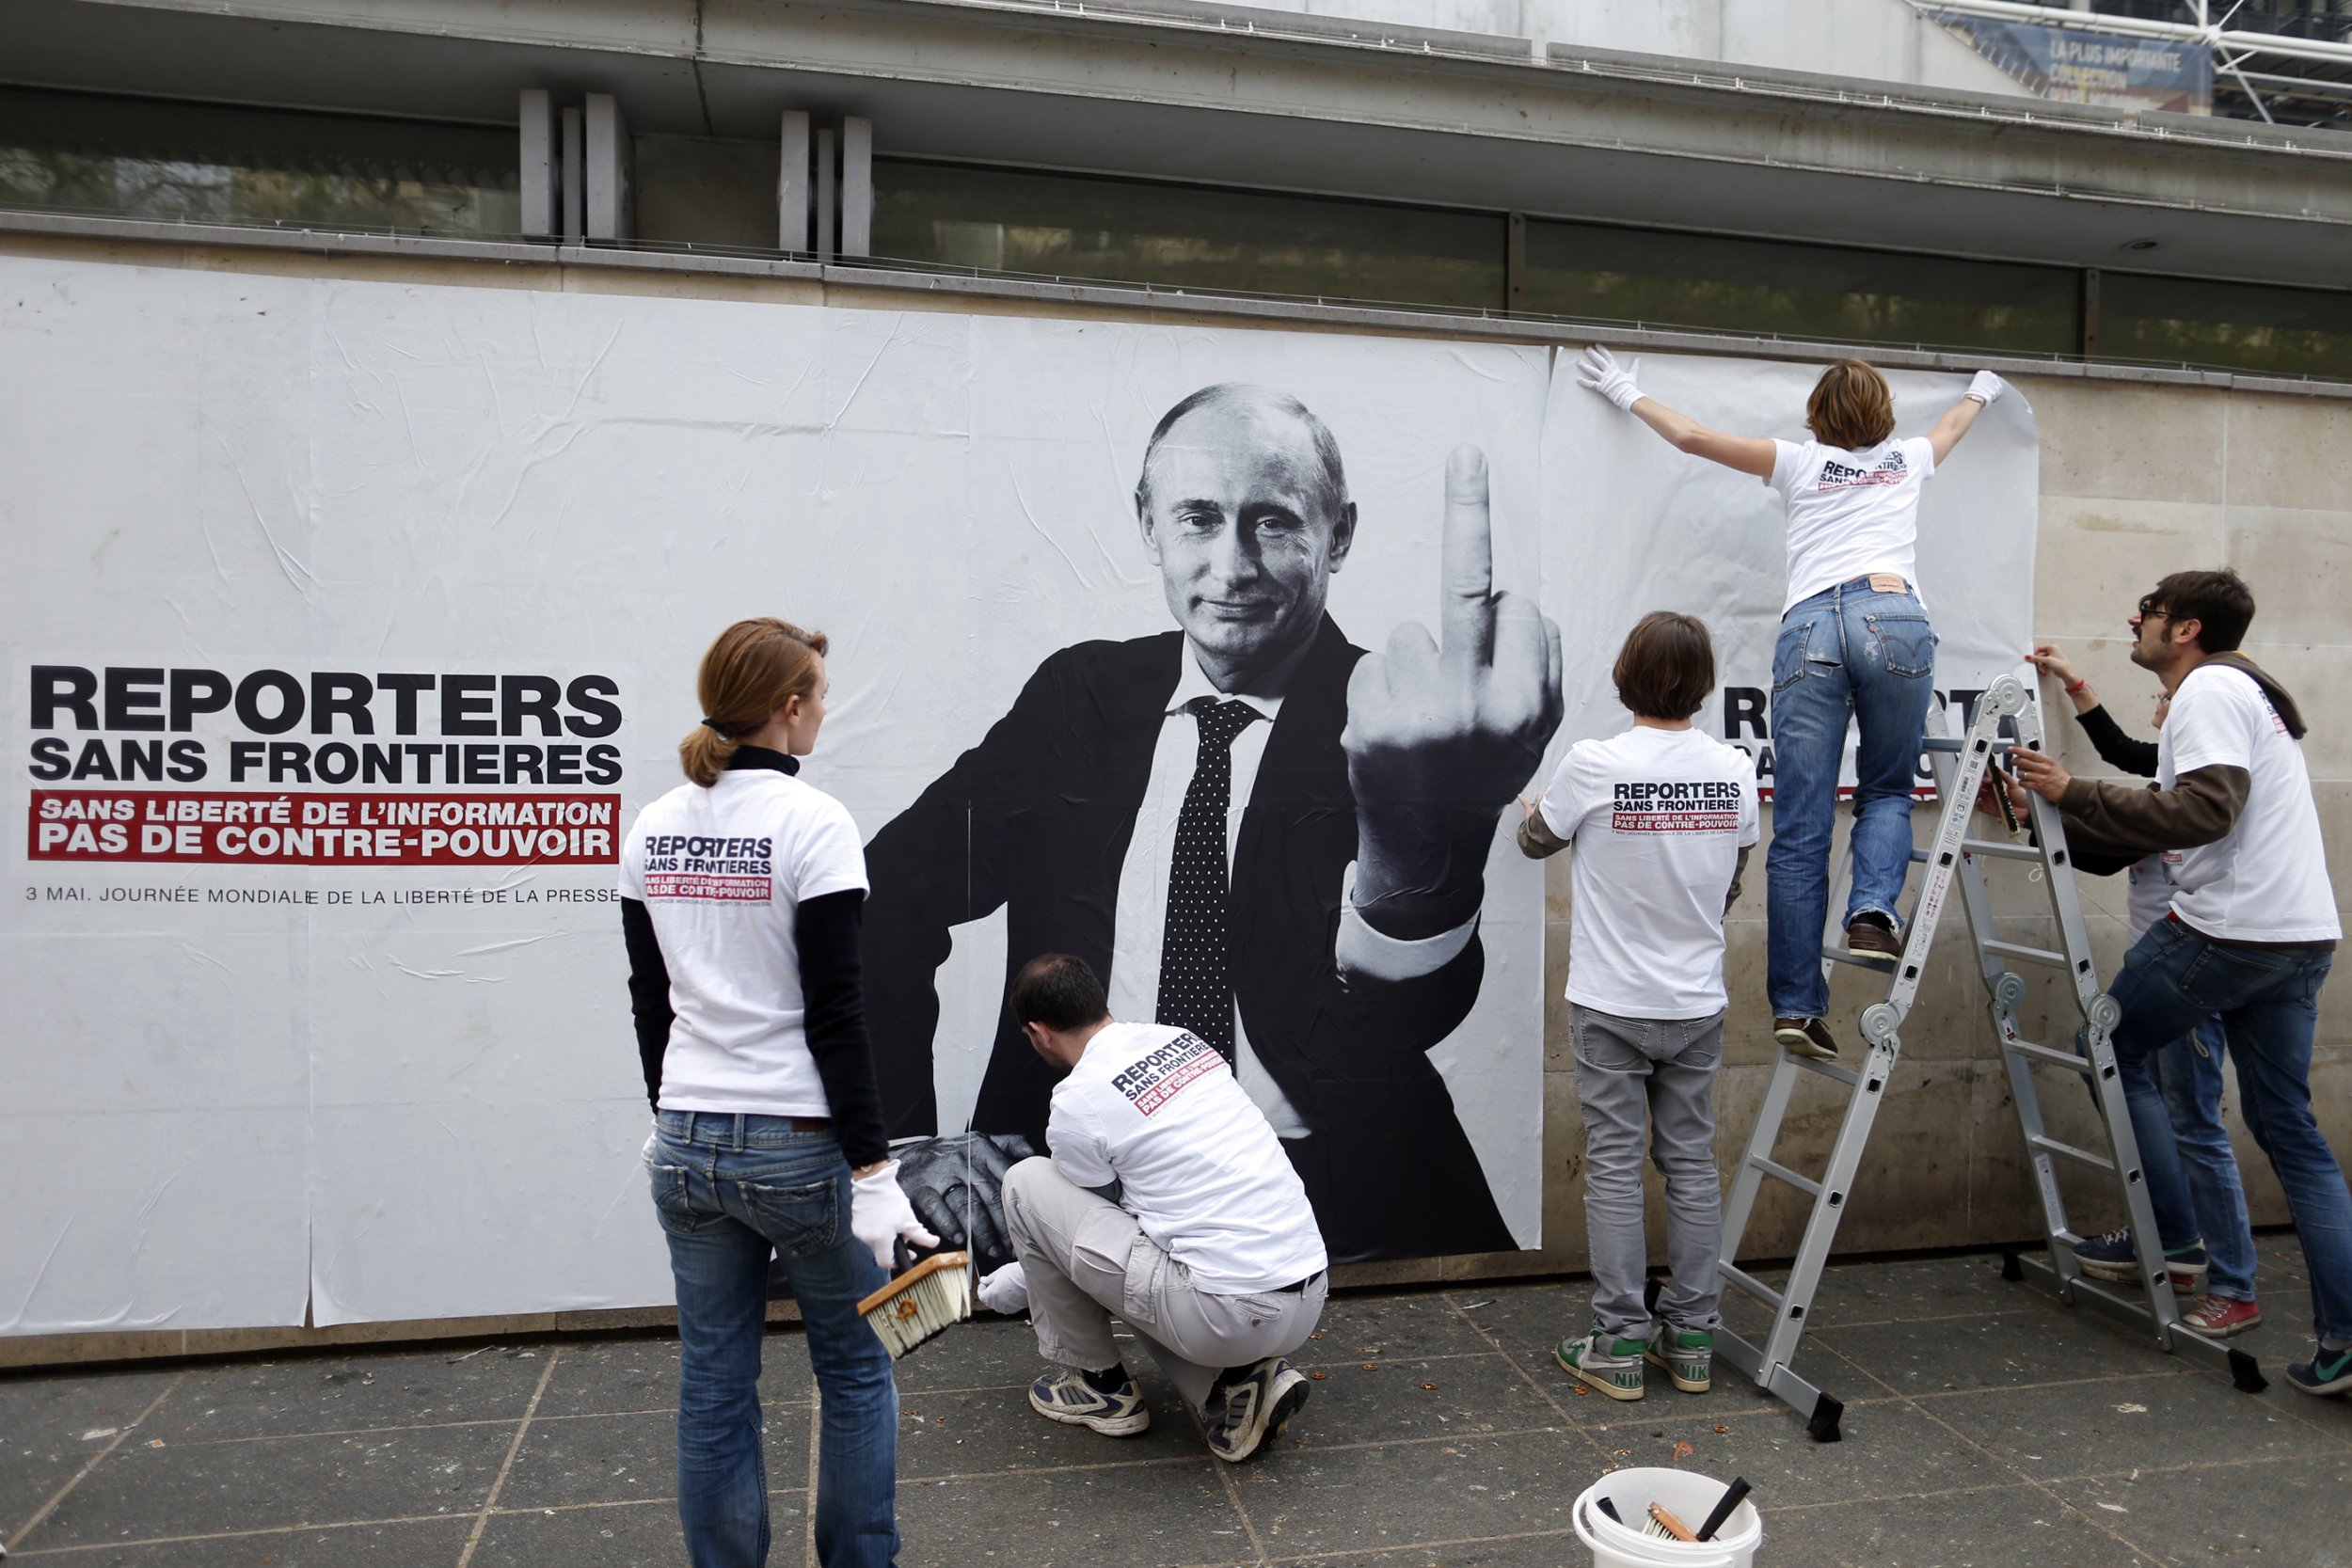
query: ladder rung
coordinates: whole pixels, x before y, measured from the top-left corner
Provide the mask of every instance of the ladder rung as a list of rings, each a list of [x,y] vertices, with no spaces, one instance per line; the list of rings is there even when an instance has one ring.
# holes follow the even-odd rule
[[[2117,1169],[2114,1163],[2106,1157],[2043,1135],[2035,1135],[2028,1139],[2030,1147],[2079,1163],[2090,1167],[2112,1173]]]
[[[2069,972],[2074,968],[2074,962],[2065,954],[1997,941],[1984,941],[1979,945],[1984,952]]]
[[[1930,752],[1954,753],[1960,753],[1964,750],[1965,737],[1926,736],[1923,741],[1922,750]]]
[[[1858,1083],[1858,1076],[1853,1071],[1819,1059],[1788,1052],[1784,1048],[1783,1055],[1793,1066],[1840,1082],[1851,1087]]]
[[[2019,1040],[2002,1042],[2003,1049],[2088,1076],[2093,1071],[2092,1064],[2085,1057],[2075,1053],[2061,1051],[2035,1043]]]
[[[1867,959],[1851,955],[1839,947],[1835,947],[1824,944],[1822,957],[1828,960],[1891,975],[1899,966],[1884,959]]]
[[[1810,1196],[1818,1196],[1821,1190],[1819,1183],[1765,1156],[1754,1156],[1748,1161],[1751,1167],[1772,1176]]]
[[[1718,1261],[1720,1278],[1772,1307],[1777,1314],[1783,1302],[1782,1294],[1756,1279],[1742,1269],[1728,1261]]]
[[[2006,842],[1965,839],[1963,846],[1964,852],[1987,858],[2003,859],[2041,863],[2044,857],[2039,848]]]

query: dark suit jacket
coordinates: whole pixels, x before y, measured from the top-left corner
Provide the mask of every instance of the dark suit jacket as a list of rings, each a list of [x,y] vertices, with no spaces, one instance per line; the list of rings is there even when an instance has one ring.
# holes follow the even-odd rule
[[[1514,1247],[1429,1052],[1463,1020],[1480,990],[1484,950],[1477,941],[1438,973],[1407,982],[1343,981],[1333,958],[1343,869],[1357,855],[1356,813],[1341,743],[1348,675],[1361,655],[1326,617],[1272,727],[1236,845],[1228,895],[1232,979],[1249,1045],[1311,1131],[1289,1144],[1335,1261]],[[1182,656],[1181,632],[1120,642],[1092,641],[1057,652],[1039,668],[1007,715],[866,847],[871,892],[865,914],[865,990],[888,1130],[893,1137],[939,1132],[931,1052],[939,1010],[934,980],[955,926],[1008,909],[1008,978],[1039,952],[1072,952],[1110,979],[1119,880]],[[1053,1073],[1005,1012],[972,1120],[976,1132],[1025,1133],[1041,1148]]]

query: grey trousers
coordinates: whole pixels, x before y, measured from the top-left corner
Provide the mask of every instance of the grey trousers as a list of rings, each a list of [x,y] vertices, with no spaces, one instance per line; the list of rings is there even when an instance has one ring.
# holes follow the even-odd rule
[[[1724,1014],[1677,1021],[1629,1019],[1571,1005],[1574,1067],[1586,1132],[1586,1209],[1596,1328],[1621,1338],[1645,1337],[1651,1323],[1643,1300],[1646,1260],[1642,1169],[1646,1118],[1650,1157],[1664,1179],[1672,1283],[1660,1296],[1660,1314],[1677,1330],[1712,1330],[1720,1325],[1718,1262],[1721,1228],[1721,1191],[1713,1152],[1712,1087],[1721,1058]]]
[[[1097,1195],[1078,1187],[1041,1156],[1018,1162],[1005,1176],[1002,1191],[1007,1226],[1025,1276],[1041,1353],[1047,1360],[1081,1370],[1104,1370],[1120,1362],[1108,1322],[1114,1311],[1136,1332],[1192,1409],[1207,1416],[1212,1387],[1220,1371],[1294,1352],[1316,1327],[1327,1292],[1327,1274],[1319,1274],[1302,1291],[1221,1296],[1197,1288],[1188,1270],[1145,1235],[1134,1216]]]

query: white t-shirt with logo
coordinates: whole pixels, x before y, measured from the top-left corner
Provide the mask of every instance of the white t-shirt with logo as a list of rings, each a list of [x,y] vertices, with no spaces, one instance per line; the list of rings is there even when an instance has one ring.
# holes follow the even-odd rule
[[[2213,765],[2242,768],[2251,776],[2248,800],[2232,831],[2216,843],[2183,850],[2170,911],[2201,934],[2226,940],[2287,943],[2336,941],[2341,933],[2320,827],[2302,749],[2255,681],[2242,671],[2207,663],[2196,667],[2178,684],[2159,739],[2158,784],[2170,789],[2180,776]]]
[[[1783,610],[1839,583],[1879,572],[1899,576],[1917,593],[1915,556],[1916,523],[1923,484],[1935,471],[1933,450],[1928,438],[1891,438],[1875,446],[1852,451],[1810,440],[1802,443],[1775,440],[1775,466],[1764,482],[1779,494],[1786,506],[1788,583]]]
[[[644,902],[668,971],[675,1019],[663,1061],[660,1104],[664,1110],[829,1117],[830,1107],[807,1041],[794,921],[801,901],[867,886],[861,839],[849,812],[830,796],[777,769],[748,768],[727,770],[710,788],[686,784],[643,808],[622,847],[620,885],[623,895]]]
[[[1573,845],[1571,954],[1566,997],[1575,1004],[1619,1016],[1645,1019],[1703,1019],[1725,1008],[1723,915],[1740,848],[1756,845],[1759,836],[1758,791],[1754,764],[1747,754],[1699,731],[1636,726],[1612,738],[1577,742],[1559,765],[1537,807],[1552,832]]]
[[[1119,1180],[1121,1203],[1154,1243],[1190,1271],[1195,1284],[1209,1294],[1244,1295],[1288,1286],[1326,1268],[1327,1253],[1304,1188],[1266,1117],[1244,1092],[1219,1052],[1187,1031],[1162,1025],[1112,1022],[1090,1037],[1081,1060],[1052,1092],[1047,1134],[1053,1163],[1072,1182],[1092,1189]]]

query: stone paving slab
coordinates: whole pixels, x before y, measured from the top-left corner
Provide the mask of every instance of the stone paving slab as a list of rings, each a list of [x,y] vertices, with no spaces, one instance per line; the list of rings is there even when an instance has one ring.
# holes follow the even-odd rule
[[[2265,1327],[2236,1341],[2262,1358],[2273,1386],[2255,1396],[2001,1275],[1998,1257],[1973,1255],[1841,1265],[1826,1273],[1798,1369],[1845,1402],[1844,1443],[1814,1444],[1798,1417],[1725,1369],[1704,1397],[1658,1384],[1637,1403],[1581,1390],[1551,1362],[1551,1345],[1586,1326],[1590,1286],[1578,1280],[1417,1289],[1339,1298],[1295,1362],[1312,1376],[1311,1402],[1271,1453],[1237,1468],[1208,1457],[1196,1422],[1130,1336],[1123,1342],[1154,1419],[1148,1434],[1119,1441],[1036,1418],[1025,1387],[1043,1369],[1025,1323],[982,1317],[901,1363],[900,1511],[904,1563],[1366,1568],[1576,1568],[1589,1559],[1569,1524],[1574,1498],[1608,1466],[1660,1465],[1751,1480],[1767,1526],[1760,1564],[1938,1568],[2024,1563],[2162,1568],[2230,1559],[2352,1568],[2352,1401],[2313,1401],[2279,1382],[2286,1358],[2308,1354],[2308,1297],[2291,1236],[2262,1238]],[[641,1334],[0,1377],[0,1534],[15,1564],[157,1568],[570,1568],[683,1562],[674,1494],[675,1341]],[[817,1410],[801,1335],[782,1329],[763,1342],[773,1564],[808,1561],[808,1481]],[[1762,1310],[1735,1298],[1726,1319],[1760,1329]]]

